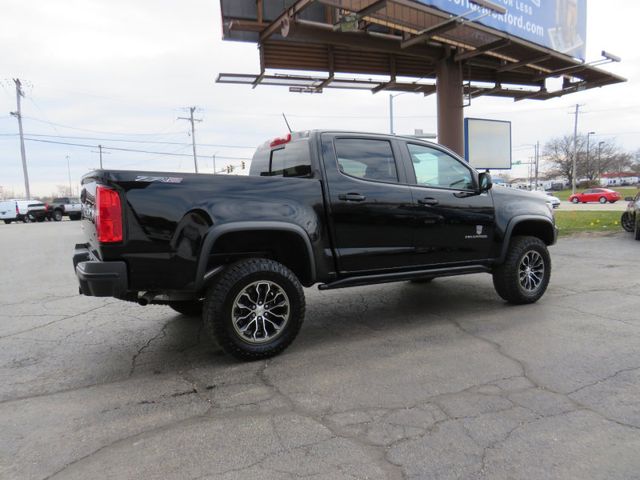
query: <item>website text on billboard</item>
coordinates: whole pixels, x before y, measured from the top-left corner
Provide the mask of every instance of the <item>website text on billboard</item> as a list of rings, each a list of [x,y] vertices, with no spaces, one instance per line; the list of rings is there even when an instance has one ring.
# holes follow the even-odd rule
[[[493,0],[493,2],[506,8],[506,14],[500,14],[493,12],[477,21],[482,24],[571,56],[584,60],[586,51],[586,26],[587,0]],[[467,0],[417,0],[421,3],[455,15],[461,15],[471,11],[489,12],[487,10]]]

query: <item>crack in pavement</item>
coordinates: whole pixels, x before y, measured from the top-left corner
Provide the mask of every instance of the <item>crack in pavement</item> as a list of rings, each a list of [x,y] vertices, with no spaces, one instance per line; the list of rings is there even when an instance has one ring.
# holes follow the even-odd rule
[[[145,344],[140,347],[137,352],[133,355],[131,363],[131,367],[128,376],[131,377],[135,370],[138,357],[155,341],[162,338],[166,337],[166,330],[168,326],[173,320],[172,318],[164,324],[159,332],[148,340]]]
[[[34,331],[40,329],[45,328],[51,325],[91,313],[106,307],[116,302],[109,302],[97,307],[91,309],[77,314],[66,316],[62,318],[48,322],[44,324],[35,326],[31,328],[25,330],[2,336],[0,336],[0,340],[6,339]],[[18,318],[20,317],[18,314]]]
[[[525,362],[505,352],[503,347],[500,343],[469,331],[463,327],[458,321],[450,318],[444,317],[454,325],[461,331],[477,339],[485,342],[493,346],[498,354],[518,364],[522,370],[523,374],[522,376],[528,380],[541,390],[550,392],[566,398],[572,404],[576,407],[576,410],[583,410],[588,411],[606,420],[619,425],[636,430],[640,430],[640,427],[622,422],[618,420],[608,417],[602,413],[570,397],[569,394],[551,389],[532,377]]]

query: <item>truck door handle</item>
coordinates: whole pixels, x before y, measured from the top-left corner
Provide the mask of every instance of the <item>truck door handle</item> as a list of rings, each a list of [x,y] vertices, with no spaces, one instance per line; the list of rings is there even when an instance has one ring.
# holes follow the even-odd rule
[[[427,198],[418,199],[418,203],[422,205],[433,206],[433,205],[437,205],[439,202],[437,199],[429,197],[425,197]]]
[[[365,196],[358,193],[346,193],[348,194],[343,194],[339,195],[339,199],[343,201],[360,202],[367,200]]]

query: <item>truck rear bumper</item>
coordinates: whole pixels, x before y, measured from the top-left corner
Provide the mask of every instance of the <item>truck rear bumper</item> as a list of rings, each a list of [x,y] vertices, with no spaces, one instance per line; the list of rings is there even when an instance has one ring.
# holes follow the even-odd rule
[[[73,261],[75,272],[79,282],[80,293],[87,296],[106,297],[122,297],[127,293],[128,281],[126,263],[122,261],[116,261],[104,262],[97,259],[93,256],[87,244],[76,244],[74,252]]]

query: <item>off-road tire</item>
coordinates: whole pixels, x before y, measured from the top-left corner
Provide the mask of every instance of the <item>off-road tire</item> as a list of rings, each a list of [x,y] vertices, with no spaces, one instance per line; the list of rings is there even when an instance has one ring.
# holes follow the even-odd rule
[[[494,287],[499,296],[508,302],[514,304],[528,304],[536,302],[542,297],[546,290],[550,279],[551,269],[551,259],[545,243],[537,237],[527,236],[517,236],[512,238],[509,247],[505,260],[501,265],[497,266],[493,269],[493,281]],[[519,276],[521,263],[525,255],[530,251],[537,252],[542,258],[544,266],[541,282],[534,291],[528,291],[521,284]]]
[[[53,220],[57,222],[61,221],[63,217],[63,214],[61,210],[55,210],[52,215]]]
[[[258,360],[274,356],[280,353],[290,345],[297,335],[303,323],[305,312],[305,299],[303,289],[295,274],[283,265],[275,261],[263,258],[252,258],[229,265],[220,275],[217,281],[209,287],[206,293],[203,312],[204,327],[208,335],[227,353],[241,360]],[[250,343],[244,340],[234,327],[232,315],[233,305],[236,297],[244,289],[254,283],[262,280],[274,283],[286,293],[289,303],[289,317],[281,332],[271,340],[260,344]]]
[[[203,312],[203,302],[199,300],[194,300],[192,301],[180,301],[170,302],[168,306],[175,311],[183,315],[190,317],[201,317]]]
[[[620,222],[622,227],[626,232],[633,233],[635,229],[635,224],[633,216],[628,212],[624,212],[621,217],[621,218]]]

